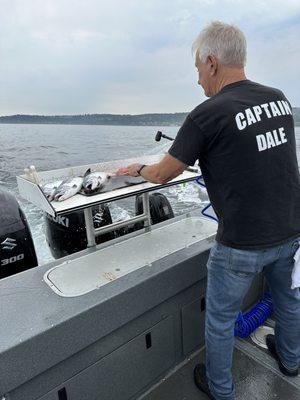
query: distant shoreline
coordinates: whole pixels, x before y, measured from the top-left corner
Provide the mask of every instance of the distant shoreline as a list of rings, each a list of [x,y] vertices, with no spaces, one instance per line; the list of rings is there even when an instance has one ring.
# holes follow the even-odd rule
[[[161,126],[170,127],[175,126],[177,127],[182,125],[182,123],[176,124],[157,123],[149,124],[140,124],[136,123],[132,124],[120,123],[89,123],[85,122],[81,123],[73,122],[75,123],[57,122],[49,122],[51,123],[43,122],[1,122],[0,120],[0,125],[8,125],[12,124],[25,125],[71,125],[96,126],[139,126],[143,127],[152,126],[156,127]]]
[[[32,123],[28,122],[1,122],[0,120],[0,125],[14,125],[12,124],[21,125],[51,125],[80,126],[78,125],[87,126],[130,126],[151,127],[179,127],[183,124],[130,124],[126,124],[100,123],[95,124],[87,123],[71,123],[53,122],[49,123],[41,122],[36,122]],[[295,127],[300,127],[300,122],[295,122]]]
[[[189,112],[181,112],[179,113],[155,113],[134,115],[118,114],[95,114],[73,115],[55,115],[51,116],[41,115],[26,115],[20,114],[0,117],[0,124],[40,124],[47,125],[52,124],[59,125],[57,124],[66,125],[100,125],[123,126],[181,126]],[[293,111],[295,126],[300,126],[300,107],[294,107]]]
[[[127,126],[181,126],[188,114],[186,111],[185,113],[168,113],[160,114],[156,113],[135,115],[102,114],[69,115],[39,116],[41,115],[13,115],[0,117],[0,123],[31,124],[53,124],[76,125],[111,125],[120,126],[118,125]]]

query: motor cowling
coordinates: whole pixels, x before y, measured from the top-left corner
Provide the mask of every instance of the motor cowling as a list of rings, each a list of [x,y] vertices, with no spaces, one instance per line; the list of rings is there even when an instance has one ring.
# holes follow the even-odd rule
[[[50,248],[53,257],[57,259],[69,255],[87,248],[87,240],[84,214],[83,210],[74,212],[55,217],[45,213],[45,223],[46,227],[45,232],[46,236],[46,240]],[[150,194],[149,199],[151,220],[151,224],[155,224],[174,217],[174,213],[168,200],[163,194],[157,192]],[[96,244],[100,244],[143,228],[144,223],[138,223],[123,227],[96,237]],[[96,206],[92,208],[94,228],[97,228],[111,224],[112,220],[109,208],[105,205]],[[136,196],[136,215],[141,214],[143,210],[142,196]]]
[[[77,212],[68,213],[61,216],[54,217],[46,213],[44,213],[46,229],[45,228],[46,239],[53,257],[57,259],[69,255],[87,248],[87,240],[84,213],[83,211],[75,211]],[[111,215],[108,206],[104,204],[92,208],[94,228],[98,228],[112,223]],[[109,232],[96,237],[96,243],[99,244],[115,238],[115,232]]]
[[[0,279],[26,270],[37,266],[38,264],[35,250],[31,234],[27,220],[17,201],[11,193],[0,190],[0,265]]]
[[[151,224],[154,225],[160,222],[170,219],[174,217],[174,213],[170,204],[166,196],[159,192],[154,192],[149,195],[150,214],[151,218]],[[142,194],[136,197],[135,209],[136,207],[136,215],[139,215],[143,213],[143,205]]]

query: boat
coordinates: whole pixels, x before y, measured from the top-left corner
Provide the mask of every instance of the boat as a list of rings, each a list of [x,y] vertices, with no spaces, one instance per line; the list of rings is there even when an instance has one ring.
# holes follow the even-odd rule
[[[55,223],[57,232],[51,236],[53,253],[60,257],[54,261],[38,267],[33,258],[24,270],[16,271],[0,280],[0,319],[1,323],[0,344],[0,399],[5,400],[192,400],[208,398],[193,384],[193,369],[205,356],[204,328],[205,324],[206,264],[210,249],[214,242],[217,226],[214,220],[202,215],[200,208],[179,217],[173,217],[166,202],[164,217],[154,224],[150,199],[151,193],[167,186],[145,183],[90,197],[78,196],[56,204],[47,201],[37,182],[20,175],[18,182],[20,193],[46,212],[45,222],[51,231]],[[238,399],[276,399],[297,400],[300,395],[300,377],[288,378],[280,373],[275,360],[262,348],[249,339],[236,338],[233,369]],[[93,208],[130,196],[139,196],[138,204],[143,204],[142,211],[130,220],[112,224],[108,217],[105,224],[95,228]],[[84,218],[86,233],[86,248],[67,255],[63,254],[65,240],[58,228],[68,225],[63,217],[78,213]],[[262,275],[256,277],[244,301],[243,310],[248,310],[262,298],[266,289]],[[167,185],[181,184],[199,178],[199,172],[186,171],[181,175]],[[38,173],[41,180],[65,175],[66,171],[57,170]],[[3,245],[16,252],[16,241],[8,230]],[[85,171],[86,165],[74,169],[75,174]],[[271,329],[275,322],[270,318],[266,323]],[[98,243],[97,239],[109,234],[114,234]],[[32,246],[28,238],[24,249]]]

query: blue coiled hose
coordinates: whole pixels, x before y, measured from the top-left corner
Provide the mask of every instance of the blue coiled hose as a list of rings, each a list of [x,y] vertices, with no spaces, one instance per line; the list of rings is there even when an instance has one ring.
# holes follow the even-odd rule
[[[234,333],[236,337],[242,338],[246,338],[260,326],[271,316],[273,309],[271,294],[270,292],[266,292],[262,300],[248,312],[244,314],[240,312],[237,319],[235,323],[235,328]],[[211,207],[211,202],[201,210],[202,215],[203,215],[217,222],[218,222],[217,217],[211,215],[206,212],[209,207]],[[206,188],[205,183],[200,180],[203,179],[202,175],[195,180],[199,185]]]
[[[211,207],[211,203],[207,204],[201,211],[202,215],[203,215],[217,222],[218,222],[218,221],[217,217],[214,216],[209,214],[206,212],[208,208],[209,209]]]
[[[271,315],[273,310],[271,294],[270,292],[266,292],[262,300],[248,312],[244,314],[240,312],[235,324],[235,328],[234,333],[236,337],[242,338],[246,338],[260,326],[264,324],[264,323]]]
[[[217,217],[211,215],[206,212],[211,206],[211,203],[209,203],[201,210],[201,214],[217,222],[219,222],[218,221]],[[206,187],[205,183],[201,181],[203,179],[202,175],[196,178],[196,180],[197,184],[204,188],[206,188]]]

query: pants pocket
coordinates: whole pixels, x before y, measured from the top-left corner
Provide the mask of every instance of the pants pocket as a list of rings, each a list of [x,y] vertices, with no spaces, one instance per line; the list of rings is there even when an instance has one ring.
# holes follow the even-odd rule
[[[257,273],[260,272],[260,268],[262,257],[262,251],[246,250],[242,250],[231,248],[229,260],[229,268],[232,273],[241,277],[248,277]]]
[[[207,266],[209,268],[219,268],[228,269],[229,261],[230,248],[219,243],[217,241],[211,249]]]

